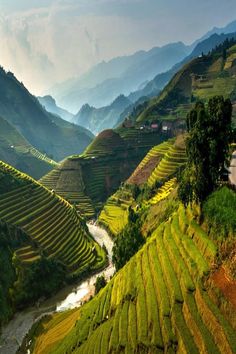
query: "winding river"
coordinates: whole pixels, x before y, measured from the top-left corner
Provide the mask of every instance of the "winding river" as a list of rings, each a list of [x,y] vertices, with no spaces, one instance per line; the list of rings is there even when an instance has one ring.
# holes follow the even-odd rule
[[[105,245],[108,252],[109,263],[108,267],[101,272],[90,277],[81,283],[81,282],[77,285],[67,286],[61,290],[54,296],[43,302],[37,307],[33,307],[21,312],[18,312],[8,324],[3,328],[1,337],[0,338],[0,354],[15,354],[19,346],[34,323],[44,315],[50,313],[57,312],[81,306],[82,302],[88,299],[92,294],[93,296],[95,291],[94,284],[97,277],[103,274],[108,281],[114,273],[115,269],[112,263],[112,254],[113,242],[105,230],[93,224],[88,224],[89,231],[100,246]]]

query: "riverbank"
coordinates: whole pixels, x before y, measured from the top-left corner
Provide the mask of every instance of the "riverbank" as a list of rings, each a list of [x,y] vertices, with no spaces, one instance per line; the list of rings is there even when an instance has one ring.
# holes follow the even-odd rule
[[[36,306],[15,314],[14,318],[2,329],[2,334],[0,338],[0,354],[15,354],[19,346],[35,322],[45,315],[48,314],[78,307],[85,301],[87,301],[90,297],[94,295],[95,290],[94,285],[97,277],[103,274],[108,281],[114,273],[115,269],[112,263],[112,255],[113,241],[105,230],[96,225],[88,224],[89,231],[97,242],[102,246],[104,245],[107,248],[109,264],[104,270],[92,276],[76,285],[67,286],[61,290],[54,296],[40,304],[37,308]]]

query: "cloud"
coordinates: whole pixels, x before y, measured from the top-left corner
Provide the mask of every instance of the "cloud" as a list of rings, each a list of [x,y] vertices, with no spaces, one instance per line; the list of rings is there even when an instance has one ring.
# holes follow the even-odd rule
[[[108,60],[116,56],[132,53],[141,49],[147,49],[173,41],[184,40],[190,42],[201,36],[213,26],[221,26],[234,19],[234,15],[236,8],[235,0],[227,0],[218,4],[218,0],[182,0],[176,1],[168,0],[54,0],[0,0],[0,9],[0,64],[14,72],[19,79],[23,81],[29,89],[38,94],[47,89],[56,83],[82,74],[92,66],[102,60]]]

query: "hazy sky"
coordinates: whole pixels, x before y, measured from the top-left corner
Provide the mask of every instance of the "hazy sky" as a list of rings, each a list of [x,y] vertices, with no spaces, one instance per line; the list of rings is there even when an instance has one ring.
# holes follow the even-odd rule
[[[190,43],[204,34],[214,26],[221,27],[236,19],[236,0],[230,0],[97,0],[0,0],[0,62],[5,68],[14,72],[18,79],[22,81],[34,94],[39,94],[57,82],[79,75],[101,60],[106,60],[119,55],[130,54],[140,49],[146,49],[175,41],[182,41]]]

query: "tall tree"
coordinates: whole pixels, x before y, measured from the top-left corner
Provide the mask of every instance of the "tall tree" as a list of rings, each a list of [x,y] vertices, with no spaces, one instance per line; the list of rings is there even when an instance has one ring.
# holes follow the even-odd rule
[[[202,203],[206,198],[216,187],[221,174],[224,169],[224,165],[229,153],[229,146],[231,141],[232,131],[231,125],[232,121],[232,105],[229,99],[224,100],[223,96],[216,96],[209,100],[207,107],[202,103],[196,103],[195,108],[187,115],[187,125],[188,135],[186,142],[187,165],[182,177],[179,188],[179,196],[185,205],[194,201]]]

